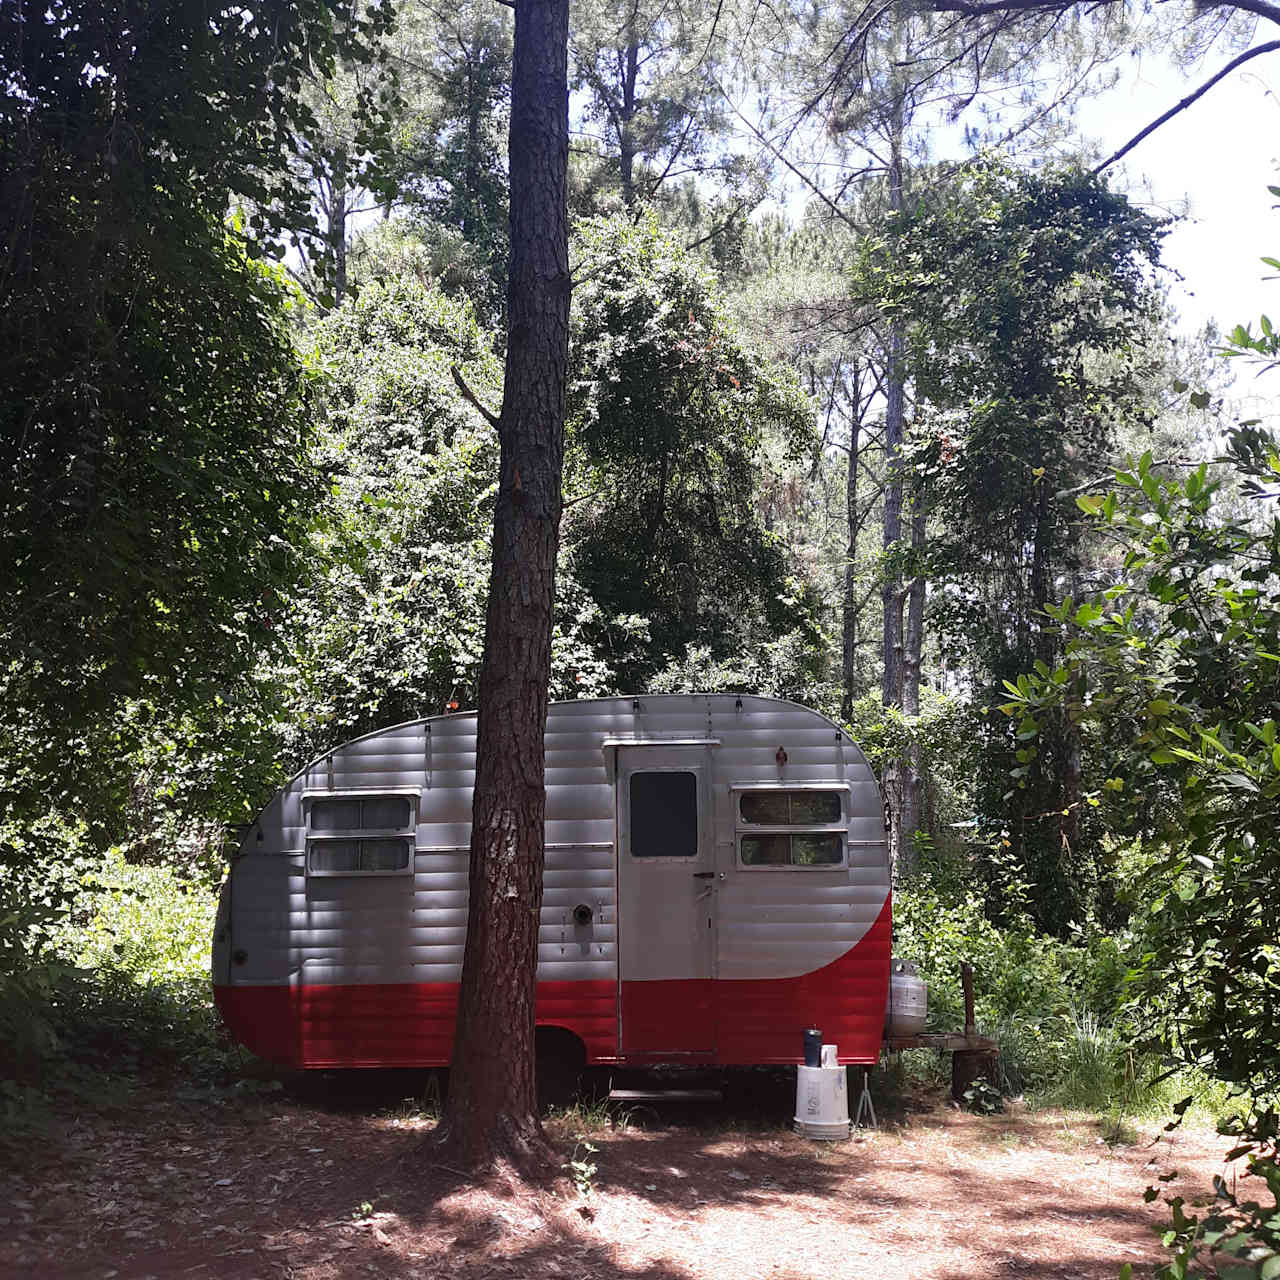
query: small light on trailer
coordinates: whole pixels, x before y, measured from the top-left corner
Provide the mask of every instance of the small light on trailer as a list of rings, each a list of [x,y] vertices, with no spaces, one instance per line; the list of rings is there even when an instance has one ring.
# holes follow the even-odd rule
[[[775,760],[779,768],[786,765],[788,757],[784,747],[780,746],[775,754]]]

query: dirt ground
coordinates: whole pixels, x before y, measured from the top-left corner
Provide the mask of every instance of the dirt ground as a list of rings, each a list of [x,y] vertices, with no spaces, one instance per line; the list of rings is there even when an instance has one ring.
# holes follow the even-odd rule
[[[214,1277],[315,1280],[364,1275],[410,1278],[562,1277],[566,1280],[985,1280],[996,1277],[1113,1279],[1125,1260],[1141,1275],[1159,1255],[1153,1231],[1162,1207],[1144,1205],[1141,1192],[1161,1174],[1178,1170],[1177,1189],[1190,1200],[1206,1196],[1227,1144],[1205,1127],[1126,1134],[1128,1141],[1110,1146],[1090,1118],[1024,1110],[989,1117],[957,1112],[941,1096],[918,1101],[877,1131],[840,1144],[811,1143],[788,1132],[788,1101],[777,1095],[740,1104],[669,1104],[618,1114],[612,1126],[600,1114],[568,1113],[548,1125],[568,1154],[581,1137],[598,1149],[576,1157],[597,1167],[584,1191],[567,1176],[542,1189],[500,1181],[484,1186],[428,1161],[421,1148],[433,1124],[414,1107],[389,1105],[386,1097],[227,1096],[139,1087],[129,1099],[95,1113],[64,1117],[59,1134],[20,1156],[23,1171],[0,1170],[0,1275],[12,1277]]]

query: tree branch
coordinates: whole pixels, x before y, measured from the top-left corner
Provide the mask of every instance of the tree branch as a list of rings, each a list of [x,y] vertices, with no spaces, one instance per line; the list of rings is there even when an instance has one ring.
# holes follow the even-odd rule
[[[1055,492],[1054,499],[1060,499],[1078,496],[1113,481],[1118,466],[1102,476],[1094,478],[1081,484]],[[1199,467],[1200,461],[1189,458],[1173,457],[1153,460],[1150,467]]]
[[[1228,74],[1249,60],[1266,53],[1280,51],[1280,39],[1260,45],[1246,51],[1232,60],[1217,73],[1192,93],[1188,95],[1129,140],[1126,144],[1092,170],[1093,175],[1097,175],[1124,156],[1158,128],[1191,105]],[[1277,10],[1276,21],[1280,22],[1280,10]]]
[[[458,366],[451,366],[451,372],[452,378],[466,401],[474,407],[481,415],[496,431],[499,427],[499,418],[483,405],[466,382]]]

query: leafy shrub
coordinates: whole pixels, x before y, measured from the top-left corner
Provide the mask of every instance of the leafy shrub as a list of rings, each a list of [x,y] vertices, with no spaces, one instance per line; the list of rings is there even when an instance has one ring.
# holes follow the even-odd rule
[[[1243,1139],[1226,1159],[1246,1161],[1244,1192],[1233,1176],[1231,1185],[1221,1176],[1215,1177],[1216,1201],[1203,1218],[1185,1213],[1185,1198],[1176,1195],[1165,1198],[1170,1209],[1170,1224],[1161,1237],[1170,1259],[1156,1271],[1156,1280],[1273,1280],[1280,1275],[1280,1137],[1276,1110],[1264,1107],[1221,1124],[1220,1132]],[[1160,1196],[1157,1187],[1148,1187],[1145,1198],[1149,1204]],[[1121,1280],[1129,1280],[1133,1268],[1127,1264],[1121,1271]]]
[[[45,949],[22,969],[0,975],[0,1039],[7,1050],[0,1060],[0,1141],[13,1142],[41,1129],[58,1110],[58,1098],[90,1094],[97,1099],[113,1079],[156,1070],[178,1070],[196,1079],[212,1079],[232,1067],[231,1049],[216,1019],[208,973],[208,952],[217,894],[206,881],[186,879],[169,867],[129,865],[119,850],[114,850],[83,872],[78,890],[51,930]]]
[[[118,850],[110,851],[100,866],[84,876],[85,896],[80,914],[83,925],[66,931],[62,947],[80,968],[112,971],[146,988],[172,980],[207,979],[211,938],[217,899],[207,884],[185,880],[169,867],[129,865]]]
[[[944,893],[920,876],[895,894],[895,953],[916,962],[929,990],[928,1028],[932,1031],[954,1030],[964,1024],[960,969],[968,961],[975,970],[975,1015],[980,1027],[1000,1040],[1004,1090],[1011,1094],[1028,1094],[1081,1105],[1103,1105],[1122,1088],[1127,1061],[1121,1049],[1121,1016],[1126,966],[1121,941],[1095,933],[1067,943],[1038,932],[1026,918],[998,925],[985,916],[981,892],[975,887]]]
[[[981,1075],[971,1083],[964,1093],[964,1103],[967,1108],[977,1114],[990,1115],[1003,1111],[1003,1099],[1000,1089]]]

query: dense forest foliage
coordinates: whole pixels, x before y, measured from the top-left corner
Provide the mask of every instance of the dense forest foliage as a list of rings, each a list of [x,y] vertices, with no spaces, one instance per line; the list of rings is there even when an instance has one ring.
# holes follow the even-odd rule
[[[1274,1187],[1280,979],[1280,518],[1275,514],[1280,448],[1261,421],[1238,421],[1221,351],[1274,377],[1280,346],[1272,324],[1189,340],[1164,298],[1160,245],[1167,227],[1095,170],[1072,111],[1127,49],[1170,36],[1145,18],[1033,5],[974,36],[956,17],[903,7],[869,28],[846,6],[668,3],[618,10],[583,0],[570,29],[572,307],[552,698],[652,691],[753,691],[795,699],[846,723],[880,774],[890,811],[899,952],[922,962],[938,1027],[955,1023],[959,961],[979,967],[981,1020],[1000,1034],[1006,1092],[1133,1107],[1197,1092],[1214,1099]],[[480,671],[498,454],[493,421],[505,352],[510,11],[484,3],[339,6],[269,0],[254,17],[232,6],[80,3],[14,4],[0,21],[0,867],[0,1117],[17,1132],[86,1067],[169,1050],[211,1074],[226,1068],[201,981],[213,891],[234,836],[276,786],[323,748],[378,727],[473,705]],[[1275,1222],[1232,1239],[1275,1249]],[[1179,1220],[1179,1245],[1190,1258],[1204,1228]]]

